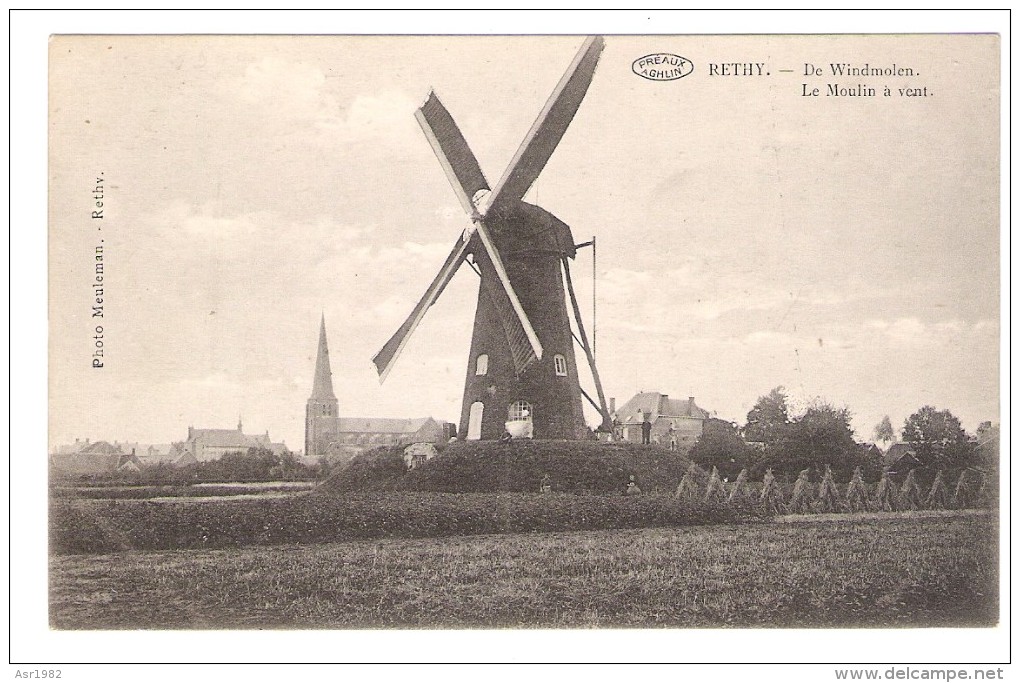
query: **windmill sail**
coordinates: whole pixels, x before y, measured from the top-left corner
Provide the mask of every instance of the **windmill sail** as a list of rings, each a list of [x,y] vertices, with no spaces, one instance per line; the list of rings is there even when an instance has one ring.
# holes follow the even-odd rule
[[[434,92],[430,92],[424,104],[415,112],[415,116],[429,141],[465,211],[469,215],[477,215],[472,199],[479,190],[488,190],[489,186],[479,165],[462,134],[451,116]]]
[[[513,349],[522,338],[530,348],[526,353],[520,349],[515,353],[515,365],[519,374],[533,359],[542,357],[542,346],[514,290],[498,250],[472,199],[479,190],[488,190],[488,184],[475,157],[452,117],[433,91],[416,113],[416,117],[430,143],[463,207],[470,217],[485,253],[486,259],[479,259],[481,250],[476,249],[476,259],[487,261],[488,267],[483,279],[486,283],[498,280],[504,292],[497,293],[490,286],[490,295],[497,298],[503,324]]]
[[[440,271],[407,319],[373,359],[382,380],[386,377],[395,360],[428,309],[443,291],[470,250],[482,272],[482,282],[504,329],[518,377],[534,361],[543,357],[542,345],[514,289],[499,251],[485,222],[484,213],[473,201],[479,190],[489,190],[488,183],[475,157],[452,117],[434,92],[430,93],[415,115],[459,200],[473,225],[455,245]],[[573,118],[588,89],[604,45],[604,40],[597,36],[587,39],[562,78],[489,198],[487,207],[505,206],[520,200],[544,167]]]
[[[465,258],[469,242],[461,238],[457,241],[438,274],[406,320],[373,358],[381,381],[385,379],[394,362],[404,347],[408,339],[417,327],[429,307],[434,303],[450,281]]]
[[[478,236],[484,247],[487,259],[479,259],[479,251],[474,252],[476,260],[489,260],[492,271],[502,286],[503,293],[498,298],[504,302],[499,306],[502,312],[505,303],[510,311],[500,314],[504,321],[504,328],[507,332],[512,348],[515,341],[511,339],[510,328],[507,321],[512,312],[513,320],[514,339],[518,330],[523,333],[524,337],[530,348],[528,359],[521,365],[515,362],[519,375],[529,363],[536,358],[541,359],[543,352],[542,345],[528,317],[510,280],[501,256],[490,235],[484,221],[478,220],[475,224]],[[492,281],[493,277],[482,277],[487,281]],[[483,269],[483,276],[487,272]]]
[[[520,376],[533,362],[541,356],[542,347],[526,316],[518,314],[506,288],[501,286],[493,263],[486,253],[475,253],[475,261],[482,274],[481,281],[486,293],[493,305],[507,339],[516,374]]]
[[[551,95],[489,198],[490,206],[494,207],[503,202],[510,202],[521,199],[540,174],[574,117],[589,87],[604,46],[604,39],[600,36],[592,36],[586,40]]]

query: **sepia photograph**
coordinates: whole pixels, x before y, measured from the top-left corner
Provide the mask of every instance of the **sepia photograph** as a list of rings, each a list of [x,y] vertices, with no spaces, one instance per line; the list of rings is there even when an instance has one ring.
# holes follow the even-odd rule
[[[46,629],[64,639],[116,633],[361,632],[638,634],[653,630],[693,638],[750,631],[770,640],[793,628],[810,640],[844,628],[891,641],[931,630],[996,633],[1010,607],[1002,591],[1002,439],[1001,36],[994,33],[617,34],[602,32],[535,35],[306,35],[53,33],[47,46],[47,432],[45,441]],[[862,652],[822,661],[877,661]]]

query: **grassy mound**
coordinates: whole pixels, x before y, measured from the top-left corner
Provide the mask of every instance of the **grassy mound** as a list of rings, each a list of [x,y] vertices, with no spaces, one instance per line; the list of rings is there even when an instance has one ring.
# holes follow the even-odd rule
[[[546,476],[553,491],[602,495],[623,493],[631,476],[645,493],[672,493],[691,463],[685,457],[658,446],[623,443],[612,444],[580,441],[538,441],[520,440],[507,444],[492,442],[458,442],[447,445],[437,457],[409,472],[405,468],[399,448],[383,448],[362,454],[322,483],[319,490],[335,492],[374,491],[411,491],[447,493],[537,492]]]
[[[402,449],[395,447],[381,447],[358,455],[340,469],[334,472],[317,487],[317,491],[388,491],[395,490],[397,483],[408,473],[402,457]]]

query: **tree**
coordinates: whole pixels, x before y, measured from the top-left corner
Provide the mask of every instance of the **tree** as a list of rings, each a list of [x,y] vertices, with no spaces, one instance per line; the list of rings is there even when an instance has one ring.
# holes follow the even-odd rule
[[[759,397],[756,403],[747,416],[747,421],[743,431],[745,440],[749,442],[756,442],[764,444],[767,450],[774,446],[782,439],[787,428],[790,423],[787,397],[784,387],[780,386],[771,390],[769,394]]]
[[[884,445],[894,440],[895,440],[895,433],[888,415],[885,415],[875,428],[873,437],[876,442],[880,442]]]
[[[706,470],[716,467],[721,475],[729,479],[736,477],[740,471],[750,465],[755,451],[742,440],[735,426],[723,420],[713,418],[706,421],[702,433],[688,454],[689,459]]]
[[[902,434],[904,440],[912,446],[919,461],[925,466],[958,468],[973,465],[974,447],[959,421],[949,410],[938,410],[932,406],[926,405],[910,416],[905,422]]]
[[[271,479],[271,470],[279,464],[279,458],[270,450],[262,446],[251,447],[246,451],[232,451],[223,454],[219,459],[200,463],[199,477],[207,481],[238,481],[242,482],[267,481]]]
[[[789,423],[785,428],[779,441],[766,452],[766,456],[756,469],[770,468],[789,475],[807,469],[822,471],[827,466],[831,467],[834,475],[841,480],[847,480],[855,467],[863,464],[863,453],[855,440],[850,426],[851,414],[848,408],[836,408],[825,401],[818,401],[807,409],[803,415]]]
[[[284,450],[277,458],[277,464],[269,470],[270,478],[275,479],[281,479],[289,481],[307,479],[313,475],[310,469],[300,462],[297,459],[289,450]]]

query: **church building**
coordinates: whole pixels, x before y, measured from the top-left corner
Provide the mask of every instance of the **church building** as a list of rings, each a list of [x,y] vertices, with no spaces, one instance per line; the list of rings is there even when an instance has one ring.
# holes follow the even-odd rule
[[[306,403],[305,455],[325,455],[331,442],[335,440],[338,427],[338,417],[339,409],[332,383],[331,370],[324,318],[324,314],[321,320],[317,354],[311,395]]]
[[[382,418],[340,417],[338,401],[334,392],[324,317],[320,321],[319,339],[311,394],[306,404],[305,457],[349,458],[361,452],[381,446],[408,445],[414,443],[445,443],[455,431],[455,426],[445,424],[430,417],[420,418]]]

